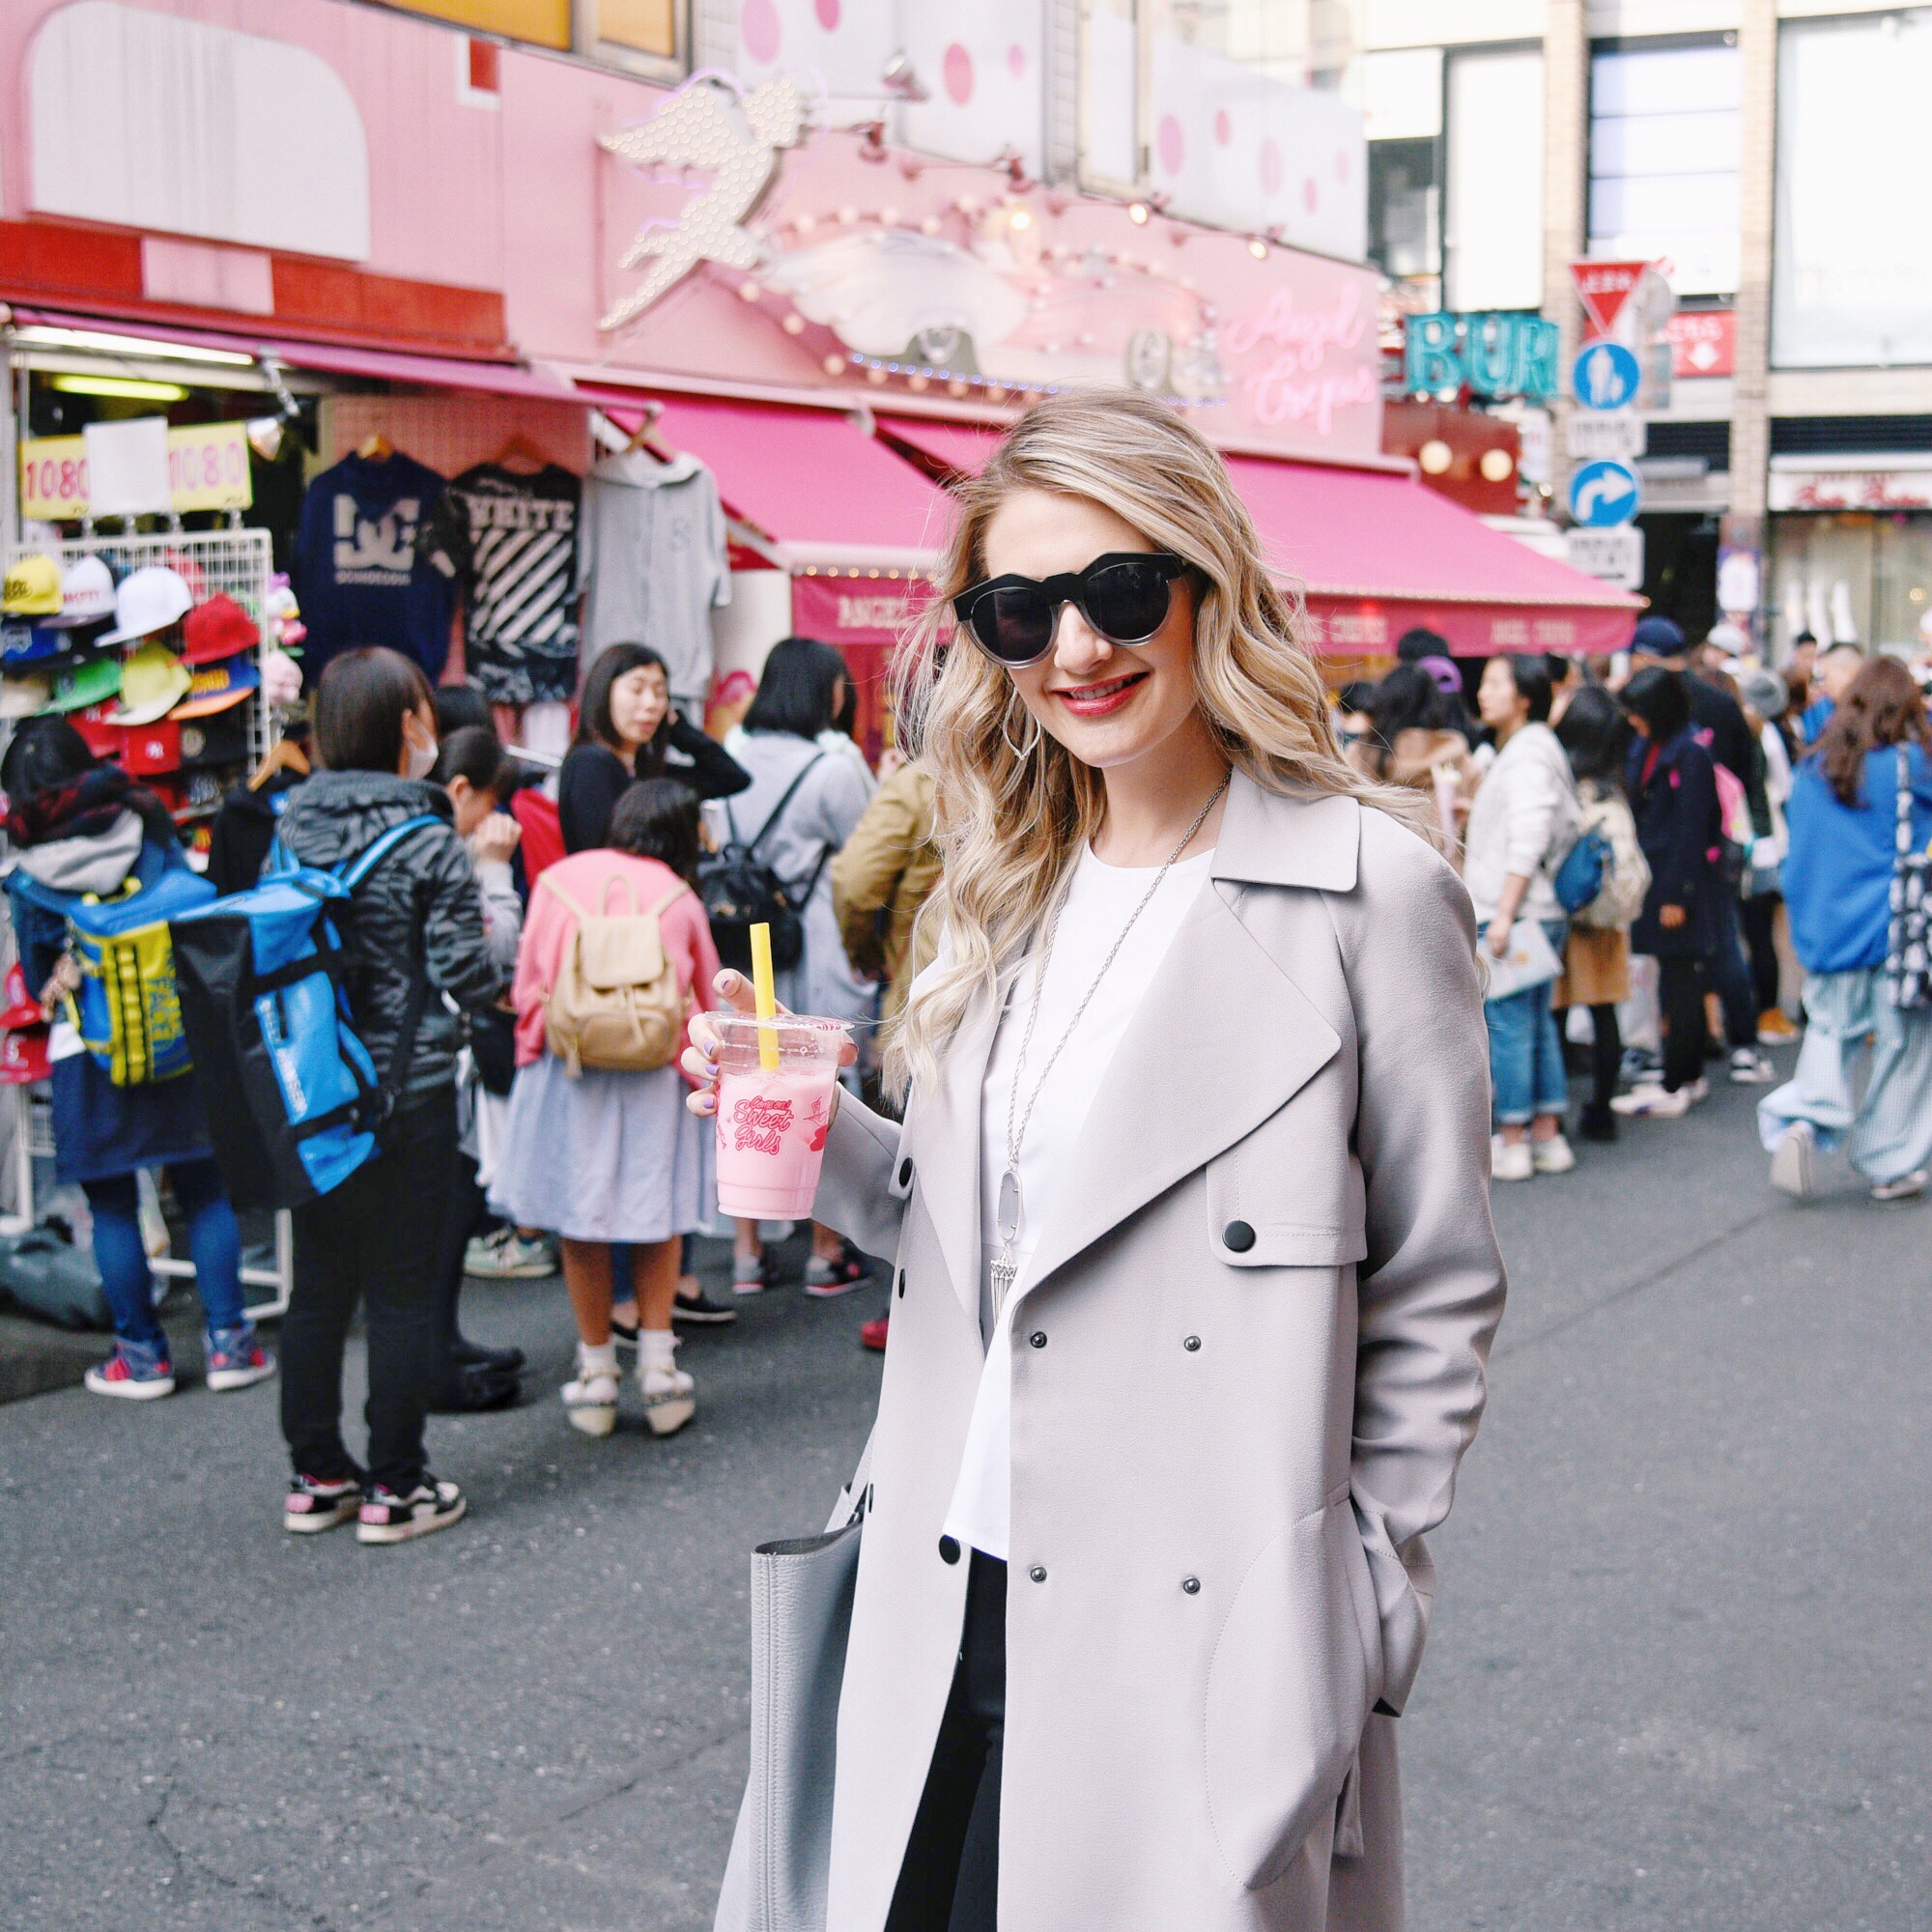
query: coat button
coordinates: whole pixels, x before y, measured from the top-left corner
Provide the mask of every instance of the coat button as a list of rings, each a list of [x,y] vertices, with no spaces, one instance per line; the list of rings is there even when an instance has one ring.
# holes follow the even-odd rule
[[[1255,1231],[1250,1224],[1242,1220],[1234,1220],[1225,1227],[1223,1236],[1224,1244],[1231,1252],[1245,1253],[1253,1248],[1257,1239]]]
[[[898,1181],[901,1189],[910,1189],[914,1172],[913,1160],[908,1156],[901,1160],[898,1173]]]
[[[961,1548],[957,1540],[948,1534],[939,1540],[938,1550],[943,1561],[950,1565],[954,1565],[960,1560]]]
[[[896,1293],[898,1297],[903,1298],[905,1292],[905,1274],[903,1268],[897,1272]]]
[[[1047,1343],[1047,1337],[1044,1331],[1036,1330],[1029,1337],[1029,1345],[1036,1350],[1043,1349]]]
[[[1046,1580],[1047,1573],[1044,1566],[1035,1564],[1028,1572],[1030,1579],[1036,1583],[1041,1583]]]
[[[1189,1335],[1184,1338],[1183,1345],[1184,1350],[1190,1352],[1198,1352],[1202,1346],[1201,1338],[1197,1335]]]
[[[1192,1575],[1182,1578],[1181,1587],[1183,1592],[1191,1596],[1199,1594],[1201,1587],[1200,1579]]]

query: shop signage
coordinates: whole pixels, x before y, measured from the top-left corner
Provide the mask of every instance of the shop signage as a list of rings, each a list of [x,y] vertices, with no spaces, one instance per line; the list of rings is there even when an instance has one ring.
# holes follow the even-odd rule
[[[170,491],[174,513],[248,508],[253,503],[245,424],[235,422],[171,427],[167,434]],[[20,445],[20,512],[26,519],[54,522],[82,520],[89,515],[89,479],[84,438],[72,437],[23,440]]]
[[[1573,365],[1572,385],[1576,400],[1591,410],[1613,411],[1627,409],[1636,397],[1643,375],[1636,356],[1621,344],[1602,339],[1582,349]]]
[[[1768,480],[1768,508],[1773,511],[1884,512],[1932,508],[1932,462],[1923,467],[1869,469],[1833,468],[1773,468]]]
[[[1627,589],[1640,588],[1644,572],[1644,533],[1633,525],[1610,528],[1574,528],[1565,533],[1566,559],[1573,568],[1592,577],[1614,582]]]
[[[1610,528],[1632,524],[1639,507],[1640,494],[1636,473],[1623,463],[1605,459],[1585,464],[1573,474],[1569,488],[1569,506],[1577,525],[1595,529]]]
[[[1678,378],[1717,378],[1733,376],[1735,368],[1736,317],[1733,310],[1682,311],[1671,316],[1663,328],[1672,350],[1672,375]]]
[[[1481,398],[1523,397],[1538,402],[1554,397],[1558,387],[1559,334],[1555,326],[1539,316],[1506,311],[1463,314],[1443,311],[1405,318],[1404,387],[1409,394],[1439,396],[1466,388]]]
[[[1643,455],[1647,441],[1644,420],[1632,410],[1610,412],[1573,412],[1567,420],[1566,435],[1568,454],[1574,460],[1611,459],[1626,462]]]

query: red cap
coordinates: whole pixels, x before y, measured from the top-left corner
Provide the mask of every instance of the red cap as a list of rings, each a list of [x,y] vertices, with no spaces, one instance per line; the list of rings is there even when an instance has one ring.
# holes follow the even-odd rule
[[[0,1012],[0,1031],[10,1031],[45,1024],[45,1016],[38,1002],[30,997],[21,965],[17,961],[7,970],[4,980],[5,1010]]]
[[[234,598],[219,592],[194,608],[185,619],[183,660],[189,665],[205,664],[255,648],[259,640],[259,626]]]

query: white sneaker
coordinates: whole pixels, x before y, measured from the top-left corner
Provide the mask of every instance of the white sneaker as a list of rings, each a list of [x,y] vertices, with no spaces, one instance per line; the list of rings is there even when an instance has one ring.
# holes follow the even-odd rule
[[[1501,1181],[1526,1181],[1532,1179],[1536,1170],[1531,1148],[1527,1141],[1508,1143],[1496,1135],[1492,1141],[1492,1174],[1493,1179]]]
[[[1534,1168],[1538,1174],[1558,1175],[1570,1173],[1577,1165],[1575,1154],[1566,1137],[1560,1132],[1548,1140],[1532,1140],[1530,1144]]]
[[[638,1384],[645,1406],[645,1424],[658,1436],[670,1435],[688,1424],[696,1412],[694,1377],[670,1364],[644,1361],[640,1356],[637,1373]]]
[[[608,1436],[614,1429],[621,1379],[614,1365],[585,1368],[580,1344],[578,1378],[562,1386],[561,1395],[571,1424],[582,1433],[595,1437]]]
[[[1626,1094],[1614,1096],[1610,1103],[1613,1112],[1627,1118],[1647,1118],[1669,1119],[1681,1118],[1701,1095],[1696,1091],[1699,1082],[1670,1092],[1660,1085],[1642,1085]]]
[[[1870,1187],[1870,1198],[1876,1202],[1893,1202],[1915,1198],[1926,1189],[1930,1178],[1926,1170],[1917,1170],[1890,1181],[1875,1183]]]
[[[1769,1084],[1777,1078],[1776,1068],[1766,1056],[1751,1048],[1739,1048],[1731,1054],[1729,1064],[1729,1078],[1733,1084],[1747,1085]]]
[[[1815,1141],[1813,1128],[1808,1122],[1800,1121],[1793,1123],[1773,1153],[1770,1174],[1772,1186],[1797,1199],[1806,1199],[1813,1193]]]

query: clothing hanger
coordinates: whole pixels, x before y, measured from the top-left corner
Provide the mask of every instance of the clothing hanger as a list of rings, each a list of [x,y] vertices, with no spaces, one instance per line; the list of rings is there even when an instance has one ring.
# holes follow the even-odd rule
[[[291,772],[300,777],[308,777],[311,772],[310,761],[298,742],[291,737],[277,739],[247,782],[247,790],[257,793],[278,774]]]
[[[550,459],[523,431],[517,431],[511,435],[492,460],[497,467],[509,468],[513,458],[520,459],[535,471],[549,467]]]
[[[364,438],[357,447],[356,454],[366,461],[386,462],[395,454],[394,446],[385,434],[378,431]]]

